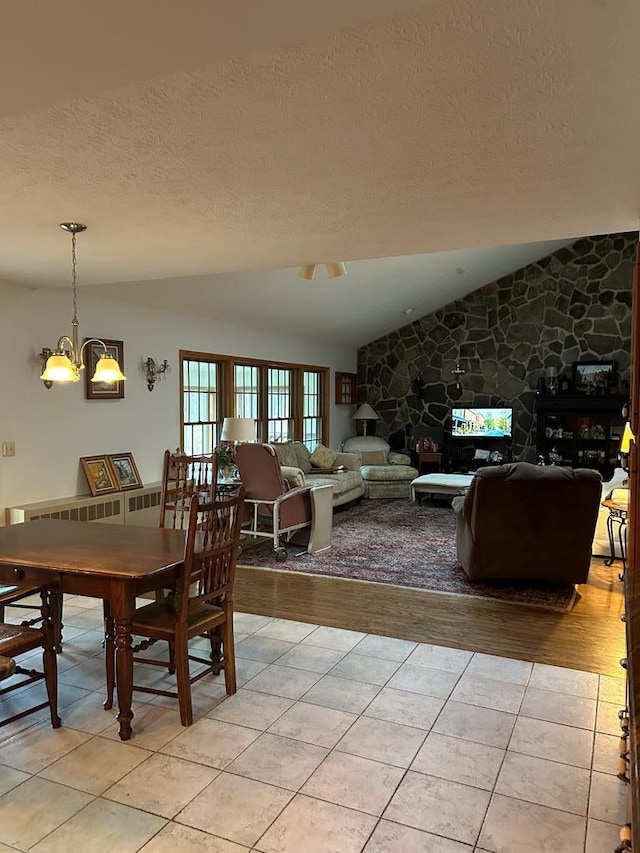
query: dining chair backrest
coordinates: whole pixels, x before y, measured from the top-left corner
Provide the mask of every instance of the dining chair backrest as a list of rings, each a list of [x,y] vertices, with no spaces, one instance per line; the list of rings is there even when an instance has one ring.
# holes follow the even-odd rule
[[[164,456],[159,526],[178,529],[187,529],[191,500],[194,495],[204,502],[214,501],[217,477],[217,455],[190,456],[171,452],[166,450]]]
[[[190,600],[199,604],[210,603],[218,607],[230,607],[232,603],[232,594],[241,529],[244,512],[244,490],[241,486],[237,492],[226,499],[202,503],[195,494],[191,500],[183,570],[180,593],[181,597],[178,621],[186,621]]]

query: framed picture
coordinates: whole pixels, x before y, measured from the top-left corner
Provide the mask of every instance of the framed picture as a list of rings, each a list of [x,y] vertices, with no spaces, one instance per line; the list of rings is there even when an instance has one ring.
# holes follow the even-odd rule
[[[126,452],[127,453],[112,454],[108,457],[113,469],[120,489],[125,490],[140,488],[143,484],[133,457],[132,453]]]
[[[100,343],[93,341],[86,345],[84,354],[85,372],[85,399],[100,400],[120,399],[124,398],[124,380],[111,383],[98,382],[92,383],[91,379],[94,374],[97,363],[104,350]],[[107,349],[107,353],[118,362],[120,368],[124,374],[124,345],[122,341],[102,339]],[[85,342],[92,339],[85,338]]]
[[[586,361],[573,363],[573,382],[575,392],[581,394],[608,394],[612,388],[616,386],[617,363],[613,361]]]
[[[109,456],[104,455],[99,456],[83,457],[80,460],[85,475],[93,496],[117,492],[120,491],[120,486],[117,480],[115,472],[109,460]]]

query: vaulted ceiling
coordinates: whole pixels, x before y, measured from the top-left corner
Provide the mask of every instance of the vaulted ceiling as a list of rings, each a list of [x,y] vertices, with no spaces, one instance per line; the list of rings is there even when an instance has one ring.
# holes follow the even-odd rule
[[[168,306],[179,285],[184,309],[219,317],[222,309],[236,317],[250,302],[247,322],[259,325],[272,311],[274,323],[308,322],[309,333],[359,344],[399,324],[405,306],[424,312],[529,261],[580,235],[638,229],[640,192],[640,113],[638,109],[640,6],[635,0],[365,0],[311,4],[285,0],[251,4],[237,0],[112,0],[108,3],[59,0],[54,4],[5,4],[0,35],[0,113],[0,277],[30,286],[67,286],[69,279],[68,239],[56,227],[63,219],[85,222],[90,228],[79,240],[79,283],[105,296]],[[304,282],[294,272],[299,263],[352,260],[347,278]],[[327,302],[334,308],[308,319],[309,307]],[[360,318],[355,328],[342,318]]]

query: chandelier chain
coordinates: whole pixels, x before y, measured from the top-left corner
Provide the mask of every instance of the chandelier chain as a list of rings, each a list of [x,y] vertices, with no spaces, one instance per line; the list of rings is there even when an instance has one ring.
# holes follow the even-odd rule
[[[72,235],[72,280],[73,302],[73,317],[74,321],[77,321],[77,291],[76,282],[77,276],[76,239],[76,235],[75,231]]]

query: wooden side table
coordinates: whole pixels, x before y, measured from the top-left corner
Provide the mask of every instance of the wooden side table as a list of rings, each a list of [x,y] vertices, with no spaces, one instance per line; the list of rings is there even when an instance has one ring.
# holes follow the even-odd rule
[[[442,470],[442,458],[443,454],[441,452],[423,451],[416,451],[417,461],[417,466],[421,475],[424,468],[427,473],[440,473]]]

